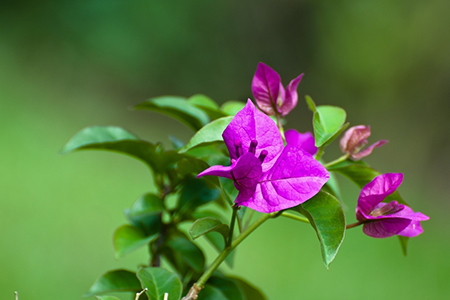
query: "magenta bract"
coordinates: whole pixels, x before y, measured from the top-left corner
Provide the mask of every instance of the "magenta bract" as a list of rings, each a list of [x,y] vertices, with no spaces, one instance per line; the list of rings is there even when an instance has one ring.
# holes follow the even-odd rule
[[[329,178],[329,172],[307,152],[298,147],[289,144],[284,147],[280,133],[274,121],[264,114],[258,111],[249,99],[246,105],[234,118],[224,131],[222,136],[230,154],[231,166],[213,166],[200,173],[198,177],[208,175],[225,177],[233,180],[239,193],[235,201],[236,205],[246,206],[260,212],[267,213],[283,210],[303,203],[318,193]]]
[[[419,212],[414,212],[411,208],[396,201],[392,201],[388,203],[381,203],[385,198],[396,190],[403,180],[403,173],[387,173],[376,177],[362,189],[358,200],[358,204],[356,210],[356,216],[357,220],[363,223],[363,231],[366,235],[377,238],[383,238],[395,235],[410,237],[416,236],[424,232],[419,221],[424,221],[429,219],[429,217]]]
[[[343,153],[349,154],[353,159],[358,160],[371,154],[374,148],[379,147],[383,145],[389,141],[383,140],[378,141],[365,149],[362,152],[361,149],[368,144],[367,138],[371,135],[370,126],[359,125],[350,128],[346,131],[344,135],[340,141],[340,147]]]
[[[269,115],[274,115],[278,113],[282,116],[286,115],[297,105],[298,99],[297,88],[303,76],[303,73],[291,81],[288,85],[285,90],[281,82],[281,79],[278,73],[268,66],[263,63],[259,63],[252,81],[252,91],[258,106],[262,111]]]
[[[300,133],[294,129],[290,129],[285,132],[285,137],[286,143],[290,145],[295,146],[304,150],[312,155],[316,154],[318,149],[315,145],[315,140],[311,132]]]

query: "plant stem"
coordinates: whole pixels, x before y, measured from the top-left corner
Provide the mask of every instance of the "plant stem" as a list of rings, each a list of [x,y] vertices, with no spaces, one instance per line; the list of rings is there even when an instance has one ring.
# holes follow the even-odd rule
[[[212,275],[213,273],[220,265],[225,259],[245,238],[266,221],[277,213],[269,213],[261,216],[237,237],[232,242],[230,246],[225,248],[217,257],[213,262],[194,285],[186,296],[181,300],[192,300],[197,299],[197,295],[204,286],[207,281]]]
[[[283,142],[285,142],[285,139],[284,130],[281,123],[281,118],[279,113],[275,110],[275,114],[277,122],[277,126],[280,132]]]
[[[348,154],[346,154],[342,156],[337,159],[326,164],[323,165],[325,166],[323,167],[328,168],[335,165],[348,159],[350,155]]]
[[[354,228],[355,227],[359,226],[363,224],[364,223],[359,221],[351,224],[347,225],[346,224],[346,229]]]
[[[286,212],[284,212],[280,215],[284,217],[285,217],[298,221],[305,223],[310,223],[308,219],[304,217],[303,217],[293,214]]]
[[[233,237],[234,227],[236,222],[237,210],[238,210],[237,206],[233,205],[233,209],[231,221],[230,226],[229,235],[226,243],[225,248],[230,247]]]
[[[324,145],[323,145],[319,147],[317,152],[315,156],[315,158],[318,162],[324,153]]]

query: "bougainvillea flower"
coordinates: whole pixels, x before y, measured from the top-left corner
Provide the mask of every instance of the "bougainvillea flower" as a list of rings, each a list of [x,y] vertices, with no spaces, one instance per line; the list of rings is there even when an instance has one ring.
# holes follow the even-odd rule
[[[383,238],[395,235],[410,237],[416,236],[424,232],[419,221],[424,221],[429,219],[429,217],[419,212],[414,212],[411,208],[396,201],[392,201],[388,203],[381,203],[384,199],[395,191],[402,182],[403,178],[403,173],[387,173],[376,177],[362,189],[358,200],[358,204],[356,210],[356,217],[359,222],[363,223],[363,231],[366,235],[377,238]]]
[[[368,143],[367,138],[371,135],[370,126],[359,125],[350,128],[346,131],[344,135],[340,141],[340,147],[343,153],[348,153],[352,159],[358,160],[371,154],[374,148],[379,147],[387,143],[387,140],[382,140],[378,141],[365,149],[361,151]]]
[[[258,106],[262,111],[269,115],[274,115],[278,113],[282,116],[287,115],[297,104],[298,99],[297,88],[304,74],[301,74],[289,83],[285,90],[281,82],[281,79],[278,73],[268,66],[260,62],[258,66],[252,81],[252,91]]]
[[[285,132],[285,137],[286,143],[290,145],[295,146],[304,150],[312,155],[316,154],[318,149],[315,145],[315,140],[311,132],[300,133],[294,129],[290,129]]]
[[[260,212],[267,213],[283,210],[303,203],[318,193],[329,178],[329,172],[308,153],[300,148],[288,144],[284,147],[280,133],[274,121],[264,114],[257,110],[253,103],[249,99],[246,106],[235,116],[222,135],[229,152],[231,160],[231,166],[213,166],[200,173],[198,177],[209,175],[225,177],[233,180],[239,193],[235,201],[236,205],[246,206]]]

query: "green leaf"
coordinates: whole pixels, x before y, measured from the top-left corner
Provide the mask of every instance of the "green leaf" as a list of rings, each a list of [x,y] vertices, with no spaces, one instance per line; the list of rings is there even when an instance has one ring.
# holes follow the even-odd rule
[[[196,176],[201,172],[208,168],[209,166],[205,161],[192,157],[188,157],[179,161],[177,165],[177,173],[182,177],[186,176],[187,175],[192,175]],[[208,180],[208,181],[219,187],[220,187],[220,182],[217,176],[209,176],[204,178]]]
[[[200,94],[198,94],[191,96],[187,101],[191,104],[192,104],[201,109],[213,120],[223,117],[227,115],[219,109],[219,107],[216,102],[215,102],[210,98],[204,95]]]
[[[333,166],[329,167],[328,170],[334,172],[338,173],[346,177],[352,181],[360,188],[362,188],[377,176],[382,174],[381,173],[372,168],[367,164],[362,161],[353,161],[349,159]],[[394,193],[386,197],[385,201],[397,200],[400,203],[407,204],[405,200],[403,200],[399,193],[396,190]]]
[[[190,140],[179,152],[183,153],[187,151],[192,148],[204,145],[208,143],[223,143],[222,133],[232,120],[234,118],[229,116],[227,117],[219,118],[206,125],[199,130],[194,135]]]
[[[328,269],[330,264],[334,259],[343,241],[345,233],[345,217],[340,202],[332,195],[321,190],[319,193],[309,200],[302,204],[293,208],[292,209],[301,213],[309,219],[310,223],[316,232],[321,245],[322,257],[325,265]]]
[[[188,102],[186,98],[174,96],[163,96],[161,97],[153,98],[146,101],[135,106],[136,109],[149,110],[164,114],[178,120],[186,125],[195,131],[199,130],[200,128],[209,123],[210,119],[208,115],[201,109],[197,107],[193,104]]]
[[[312,98],[308,95],[306,95],[305,98],[307,104],[309,109],[314,113],[316,112],[316,105]]]
[[[120,300],[119,298],[112,296],[94,296],[99,300]]]
[[[205,264],[205,259],[203,253],[198,246],[193,243],[187,238],[183,235],[179,234],[172,237],[167,241],[167,246],[174,252],[173,254],[179,257],[193,269],[198,273],[203,272]]]
[[[87,293],[84,295],[85,297],[108,293],[117,292],[136,291],[141,290],[141,286],[137,278],[135,273],[127,270],[120,269],[107,272],[97,279]]]
[[[226,277],[222,275],[217,275],[213,276],[209,279],[208,284],[220,290],[226,298],[226,299],[233,300],[244,300],[246,299],[244,293],[241,289],[239,285],[234,279]]]
[[[260,290],[244,280],[240,278],[235,277],[231,277],[232,279],[236,281],[243,292],[246,300],[265,300],[267,299],[263,293]]]
[[[101,126],[96,126],[83,129],[73,137],[66,144],[61,151],[61,153],[67,153],[72,151],[89,149],[94,150],[105,150],[117,152],[123,154],[128,155],[144,162],[153,169],[156,173],[163,173],[172,165],[181,159],[185,156],[173,151],[168,151],[164,152],[161,145],[157,145],[141,140],[132,134],[119,127],[115,127],[109,126],[105,127]]]
[[[201,291],[198,295],[198,296],[197,300],[231,300],[225,296],[219,289],[208,284],[201,290]]]
[[[142,246],[146,245],[157,238],[159,234],[155,234],[150,236],[146,236],[143,230],[137,227],[130,225],[123,225],[116,229],[114,234],[113,241],[115,251],[115,255],[116,259],[117,259],[137,249]]]
[[[401,236],[398,235],[398,237],[401,247],[402,251],[404,256],[407,256],[407,245],[410,238],[409,237]]]
[[[215,218],[209,217],[204,217],[206,218],[199,219],[194,222],[191,226],[189,230],[189,233],[193,239],[196,239],[201,236],[209,232],[210,232],[214,231],[220,233],[223,237],[226,242],[229,232],[229,226],[225,224],[224,224],[219,220]]]
[[[339,200],[343,199],[342,198],[341,196],[339,183],[337,179],[335,174],[330,172],[329,175],[330,175],[329,179],[325,185],[323,186],[322,190],[331,194],[337,198]]]
[[[246,103],[238,101],[227,101],[220,107],[221,111],[230,116],[234,116],[241,110],[245,107]]]
[[[137,276],[139,279],[143,288],[149,288],[146,292],[150,300],[164,300],[165,293],[168,293],[168,300],[179,300],[181,297],[182,289],[182,285],[180,280],[178,276],[174,273],[168,271],[162,268],[156,268],[150,267],[148,268],[140,268],[137,273]]]
[[[346,112],[342,108],[331,106],[325,105],[327,106],[317,106],[313,118],[313,124],[316,144],[315,142],[316,147],[319,147],[323,145],[330,139],[337,136],[336,134],[340,131],[345,122],[346,116]]]
[[[163,202],[157,195],[150,193],[146,193],[137,199],[130,209],[128,216],[131,218],[145,218],[162,212],[165,208]]]
[[[177,212],[180,217],[184,215],[190,216],[197,208],[211,201],[218,199],[220,193],[219,189],[206,181],[201,179],[191,178],[187,178],[184,183],[180,193],[178,208],[178,212]]]

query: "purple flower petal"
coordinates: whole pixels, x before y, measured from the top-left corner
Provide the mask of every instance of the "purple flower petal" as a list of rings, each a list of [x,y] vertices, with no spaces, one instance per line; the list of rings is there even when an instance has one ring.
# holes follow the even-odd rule
[[[284,99],[281,104],[278,108],[278,110],[282,116],[284,116],[288,114],[297,104],[298,100],[297,88],[304,74],[303,73],[299,75],[299,76],[292,80],[286,88],[285,97],[284,97],[280,99]]]
[[[396,235],[406,228],[411,223],[411,219],[401,218],[389,218],[368,222],[363,225],[363,232],[367,235],[376,238],[384,238]]]
[[[268,154],[262,165],[263,172],[264,172],[271,168],[279,154],[283,148],[283,142],[281,136],[277,127],[273,120],[263,113],[258,111],[250,99],[249,99],[245,107],[240,111],[236,115],[228,126],[224,131],[222,136],[230,154],[230,159],[237,159],[239,156],[235,149],[240,148],[235,145],[240,143],[242,152],[240,153],[241,155],[248,152],[251,142],[256,140],[257,144],[255,156],[258,158],[262,151],[266,150]]]
[[[362,188],[360,195],[358,199],[358,204],[356,210],[356,214],[358,221],[363,221],[370,218],[370,214],[375,207],[377,205],[384,200],[385,197],[393,193],[398,187],[402,183],[403,177],[403,173],[388,173],[386,174],[380,175],[374,178],[372,181]]]
[[[315,145],[315,140],[311,133],[309,132],[304,133],[300,133],[294,129],[290,129],[285,132],[285,135],[286,143],[293,146],[300,148],[304,150],[314,156],[317,152],[317,148]]]
[[[264,174],[257,185],[254,194],[249,198],[245,198],[240,195],[236,198],[236,204],[246,206],[263,213],[268,213],[285,209],[298,205],[308,200],[320,191],[321,187],[329,180],[329,173],[325,168],[308,153],[298,148],[288,144],[283,151],[270,171]]]
[[[259,62],[258,66],[252,81],[252,91],[258,106],[262,111],[269,115],[275,115],[274,109],[276,106],[279,95],[281,80],[279,74],[271,68],[263,63]]]
[[[363,150],[363,151],[352,154],[351,157],[356,160],[358,160],[371,154],[374,148],[379,147],[387,143],[389,141],[387,140],[380,140]]]

